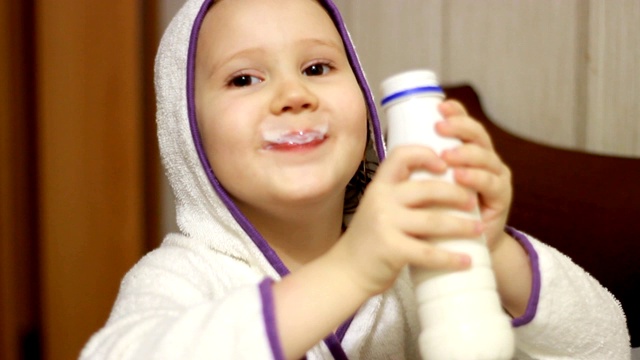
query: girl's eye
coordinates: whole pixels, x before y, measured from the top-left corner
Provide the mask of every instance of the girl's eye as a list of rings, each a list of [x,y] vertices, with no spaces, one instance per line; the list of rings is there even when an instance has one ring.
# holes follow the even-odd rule
[[[244,87],[254,85],[260,83],[262,80],[255,76],[245,75],[241,75],[234,77],[229,83],[230,86],[235,87]]]
[[[318,63],[320,64],[314,64],[310,66],[303,70],[303,74],[307,76],[318,76],[327,74],[331,69],[332,68],[328,65],[326,64],[322,64]]]

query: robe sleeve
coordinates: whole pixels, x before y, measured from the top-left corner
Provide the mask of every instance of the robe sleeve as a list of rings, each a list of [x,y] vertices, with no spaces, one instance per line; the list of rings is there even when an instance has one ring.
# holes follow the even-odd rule
[[[510,234],[518,240],[529,253],[533,275],[533,285],[531,298],[526,311],[523,317],[514,319],[517,343],[517,359],[580,359],[584,360],[609,359],[630,359],[630,339],[624,313],[620,304],[609,291],[568,257],[555,249],[525,234],[509,229]]]
[[[91,337],[81,354],[80,359],[209,359],[213,358],[254,359],[283,359],[283,354],[277,334],[271,289],[271,280],[256,272],[240,260],[211,251],[163,246],[144,257],[124,278],[115,304],[109,319],[104,327]]]

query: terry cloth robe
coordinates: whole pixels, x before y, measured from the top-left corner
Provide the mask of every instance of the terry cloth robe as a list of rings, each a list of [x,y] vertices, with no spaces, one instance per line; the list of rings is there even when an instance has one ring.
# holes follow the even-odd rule
[[[289,272],[270,246],[238,209],[217,180],[206,158],[195,117],[194,100],[194,62],[198,33],[204,16],[211,6],[211,0],[187,0],[166,31],[161,42],[156,62],[156,80],[158,135],[163,162],[176,198],[177,220],[180,232],[166,236],[161,246],[143,257],[125,277],[111,314],[105,326],[91,337],[81,353],[81,359],[284,359],[275,322],[271,286]],[[567,257],[523,233],[509,229],[528,251],[534,276],[532,295],[525,316],[513,320],[517,339],[517,359],[628,359],[630,355],[629,337],[623,312],[613,296]],[[334,333],[308,351],[307,359],[419,359],[417,340],[419,329],[411,283],[405,271],[388,291],[369,300]],[[372,96],[346,29],[337,9],[329,0],[321,1],[342,37],[351,65],[365,96],[370,116],[370,125],[373,147],[370,152],[380,160],[384,158],[384,146]]]

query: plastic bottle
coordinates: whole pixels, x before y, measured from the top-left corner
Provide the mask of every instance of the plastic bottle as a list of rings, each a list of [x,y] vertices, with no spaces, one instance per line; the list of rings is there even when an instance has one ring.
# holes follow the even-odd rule
[[[509,318],[502,309],[496,287],[495,277],[491,267],[491,261],[485,238],[471,239],[430,240],[437,246],[470,255],[472,259],[471,269],[461,271],[429,271],[412,267],[410,271],[416,294],[421,331],[419,346],[423,359],[434,360],[491,360],[512,359],[516,342]],[[398,145],[416,144],[428,146],[440,155],[443,150],[459,146],[462,142],[455,138],[445,138],[436,133],[434,124],[443,118],[437,108],[444,98],[444,94],[438,83],[436,75],[429,70],[415,70],[394,75],[382,82],[383,99],[382,104],[388,120],[387,145],[390,152]],[[444,175],[436,176],[426,172],[415,172],[410,179],[423,178],[454,182],[450,168]],[[474,212],[468,213],[452,210],[456,215],[479,218],[479,213],[477,208]]]

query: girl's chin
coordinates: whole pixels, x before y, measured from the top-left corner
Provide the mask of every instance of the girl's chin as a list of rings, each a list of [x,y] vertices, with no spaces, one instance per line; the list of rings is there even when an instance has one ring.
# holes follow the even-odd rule
[[[284,204],[289,204],[293,206],[298,205],[314,205],[319,204],[325,201],[333,201],[338,198],[342,201],[345,193],[346,185],[339,184],[320,183],[316,180],[307,182],[301,181],[294,184],[290,184],[286,186],[281,186],[273,193],[274,199],[283,203]]]
[[[345,194],[343,190],[338,192],[332,189],[328,189],[324,187],[309,188],[309,187],[296,186],[295,188],[290,188],[276,195],[283,203],[288,203],[292,205],[297,204],[301,205],[308,204],[315,204],[331,198],[339,193]]]

